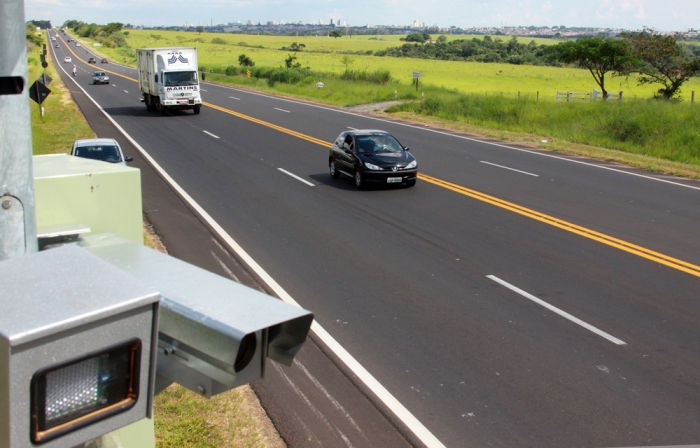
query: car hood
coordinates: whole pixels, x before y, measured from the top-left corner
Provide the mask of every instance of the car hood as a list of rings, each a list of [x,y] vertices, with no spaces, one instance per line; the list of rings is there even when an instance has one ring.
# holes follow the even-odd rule
[[[415,159],[412,154],[406,151],[402,151],[400,152],[392,152],[370,153],[360,153],[359,157],[364,161],[375,164],[381,167],[406,166]]]

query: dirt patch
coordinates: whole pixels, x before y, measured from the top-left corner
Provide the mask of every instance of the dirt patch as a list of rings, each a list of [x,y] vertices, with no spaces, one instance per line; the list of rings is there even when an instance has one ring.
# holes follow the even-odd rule
[[[365,104],[349,107],[345,109],[349,111],[357,113],[383,113],[388,108],[395,105],[403,103],[401,101],[396,100],[392,101]]]

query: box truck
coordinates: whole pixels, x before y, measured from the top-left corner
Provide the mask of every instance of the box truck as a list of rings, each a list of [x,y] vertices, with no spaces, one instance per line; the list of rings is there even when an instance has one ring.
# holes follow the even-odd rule
[[[168,109],[192,109],[195,114],[200,113],[202,103],[198,75],[198,61],[196,48],[150,48],[150,49],[137,49],[137,58],[139,82],[139,87],[143,97],[143,101],[149,111],[157,110],[163,116]]]

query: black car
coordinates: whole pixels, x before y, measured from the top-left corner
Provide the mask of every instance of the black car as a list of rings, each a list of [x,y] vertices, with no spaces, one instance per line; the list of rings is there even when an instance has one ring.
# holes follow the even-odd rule
[[[331,148],[328,162],[331,176],[337,179],[342,174],[352,177],[357,188],[361,189],[370,183],[381,184],[396,184],[401,183],[411,187],[415,185],[417,174],[417,162],[413,155],[397,139],[387,132],[378,130],[352,130],[340,134]]]
[[[94,64],[96,63],[96,59],[94,57],[90,57],[88,60],[88,63],[92,63]]]
[[[104,64],[108,63],[108,62],[107,58],[102,58],[100,62]]]

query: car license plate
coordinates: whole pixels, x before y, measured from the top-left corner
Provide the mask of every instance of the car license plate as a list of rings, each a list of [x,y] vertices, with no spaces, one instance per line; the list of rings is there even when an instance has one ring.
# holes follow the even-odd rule
[[[398,183],[402,182],[402,178],[400,177],[388,177],[387,180],[388,183]]]

